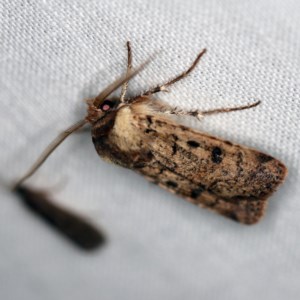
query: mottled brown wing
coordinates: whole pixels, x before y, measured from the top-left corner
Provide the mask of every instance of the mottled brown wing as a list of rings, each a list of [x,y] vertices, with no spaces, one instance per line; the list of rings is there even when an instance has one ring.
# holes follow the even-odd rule
[[[153,156],[149,163],[136,170],[149,179],[170,191],[183,197],[188,201],[200,206],[208,208],[230,218],[245,224],[254,224],[263,216],[267,203],[267,199],[283,181],[287,173],[287,169],[281,162],[270,156],[255,150],[242,146],[190,129],[160,115],[152,115],[136,114],[134,118],[134,125],[142,131]]]

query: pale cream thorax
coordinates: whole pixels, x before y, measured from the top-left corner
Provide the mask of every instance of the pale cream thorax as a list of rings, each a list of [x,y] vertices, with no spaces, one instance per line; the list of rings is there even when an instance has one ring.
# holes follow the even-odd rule
[[[134,109],[134,105],[130,106],[125,106],[121,108],[118,112],[116,116],[115,121],[113,128],[110,133],[109,138],[112,142],[118,146],[120,150],[127,152],[128,151],[138,151],[141,146],[141,142],[143,138],[139,129],[134,125],[135,121],[133,117],[135,112]]]

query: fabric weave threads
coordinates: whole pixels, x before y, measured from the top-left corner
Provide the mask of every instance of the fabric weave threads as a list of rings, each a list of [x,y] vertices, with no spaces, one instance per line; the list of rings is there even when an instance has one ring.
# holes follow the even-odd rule
[[[299,295],[299,229],[300,121],[300,64],[299,1],[262,0],[258,2],[231,0],[148,1],[144,0],[27,1],[21,0],[0,0],[0,75],[1,177],[6,181],[15,179],[26,170],[52,138],[61,130],[83,117],[86,108],[82,100],[96,94],[126,69],[126,40],[132,41],[133,65],[138,65],[156,51],[162,50],[156,60],[129,84],[129,91],[133,94],[170,78],[188,67],[201,49],[205,47],[208,51],[198,67],[190,76],[172,87],[170,94],[162,93],[157,96],[179,107],[204,109],[240,105],[261,100],[262,105],[252,110],[205,118],[201,123],[188,119],[183,121],[209,133],[267,152],[282,160],[290,170],[287,182],[272,198],[265,219],[254,227],[244,227],[197,208],[154,186],[130,171],[106,164],[97,157],[89,135],[74,135],[55,153],[31,181],[38,186],[51,187],[67,179],[67,184],[53,196],[58,201],[87,215],[107,231],[110,241],[105,250],[92,256],[79,253],[24,211],[13,196],[5,190],[1,190],[0,227],[0,250],[5,258],[0,269],[1,293],[5,299],[80,299],[84,297],[90,299],[183,299],[296,299]]]

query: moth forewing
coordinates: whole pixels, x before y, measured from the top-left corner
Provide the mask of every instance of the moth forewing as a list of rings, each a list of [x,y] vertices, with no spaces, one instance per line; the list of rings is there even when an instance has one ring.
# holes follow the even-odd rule
[[[287,173],[287,169],[281,162],[270,156],[255,150],[217,138],[178,124],[172,120],[155,115],[137,115],[136,124],[147,137],[148,144],[154,159],[145,167],[138,171],[157,182],[163,187],[176,193],[191,202],[201,206],[206,207],[233,219],[246,224],[256,223],[263,215],[267,199],[283,181]],[[160,170],[150,170],[153,165]]]

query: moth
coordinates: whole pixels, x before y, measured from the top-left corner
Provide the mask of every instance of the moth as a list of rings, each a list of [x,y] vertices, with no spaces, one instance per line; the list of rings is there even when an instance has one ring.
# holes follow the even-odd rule
[[[127,41],[127,70],[125,74],[107,87],[95,98],[87,100],[87,114],[85,118],[72,126],[58,136],[48,147],[28,172],[16,183],[16,187],[21,186],[24,181],[31,176],[63,140],[73,133],[87,124],[91,125],[91,136],[96,150],[100,157],[107,161],[132,170],[140,174],[152,182],[194,204],[211,210],[236,221],[246,224],[253,224],[259,221],[264,214],[267,204],[267,200],[284,180],[287,174],[287,168],[280,161],[269,155],[253,149],[230,142],[190,128],[179,123],[176,119],[178,115],[195,117],[199,119],[210,115],[248,109],[258,106],[260,101],[248,105],[228,108],[221,108],[203,111],[199,110],[186,110],[172,106],[154,97],[156,93],[167,91],[169,87],[192,72],[206,51],[206,49],[201,51],[188,69],[172,79],[154,87],[134,97],[127,97],[128,82],[147,65],[149,61],[133,70],[131,45]],[[118,87],[122,87],[120,97],[109,97]]]

